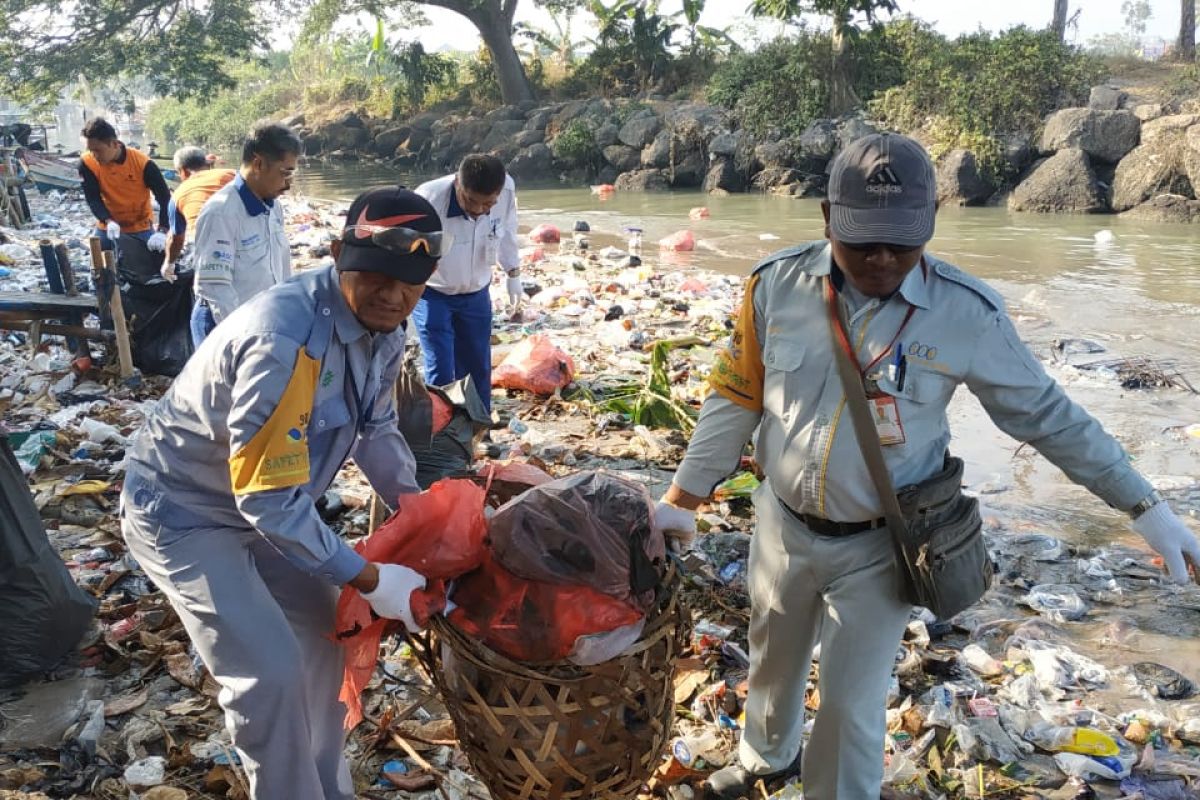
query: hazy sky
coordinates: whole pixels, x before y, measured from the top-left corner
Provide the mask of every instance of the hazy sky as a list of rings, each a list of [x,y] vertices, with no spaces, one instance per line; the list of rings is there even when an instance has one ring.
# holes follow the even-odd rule
[[[1024,23],[1034,27],[1047,25],[1053,12],[1053,0],[899,0],[901,10],[932,23],[944,34],[954,35],[983,27],[993,31]],[[1070,0],[1070,15],[1081,9],[1076,40],[1082,44],[1095,35],[1120,32],[1123,28],[1122,0]],[[735,36],[740,40],[752,38],[754,29],[769,37],[779,26],[764,23],[748,24],[745,10],[750,0],[708,0],[701,23],[716,27],[735,26]],[[462,18],[448,11],[426,7],[432,25],[419,31],[417,36],[429,50],[448,45],[457,49],[466,49],[464,35],[470,26]],[[1173,40],[1177,33],[1179,0],[1150,0],[1152,15],[1147,27],[1147,35]],[[521,0],[517,18],[544,27],[548,18],[529,0]],[[662,9],[667,12],[679,10],[679,0],[662,0]]]

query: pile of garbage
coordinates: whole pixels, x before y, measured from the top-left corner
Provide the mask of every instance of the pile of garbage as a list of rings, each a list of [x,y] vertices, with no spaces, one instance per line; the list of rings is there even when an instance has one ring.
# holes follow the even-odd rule
[[[1167,586],[1145,552],[1115,545],[1081,546],[1045,534],[1060,522],[1006,487],[980,486],[989,514],[985,533],[998,568],[995,586],[978,606],[948,622],[915,614],[898,654],[888,713],[887,792],[896,797],[1196,797],[1200,791],[1200,673],[1186,648],[1200,636],[1200,590]],[[0,688],[0,798],[69,797],[124,798],[246,797],[246,782],[216,703],[216,686],[196,658],[174,613],[123,548],[117,515],[125,446],[170,380],[149,374],[122,382],[100,352],[84,364],[52,336],[33,354],[23,333],[0,332],[0,415],[50,540],[74,580],[98,605],[93,623],[68,660],[19,687]],[[696,242],[681,233],[660,245],[641,242],[641,231],[592,232],[582,220],[572,232],[542,231],[522,252],[527,300],[514,315],[496,291],[498,381],[490,436],[481,442],[482,424],[464,409],[456,445],[475,460],[476,488],[504,504],[547,477],[569,482],[602,469],[653,497],[664,489],[681,459],[705,389],[704,376],[725,339],[744,284],[742,277],[674,268]],[[674,698],[682,709],[675,741],[646,793],[683,800],[700,794],[703,777],[736,754],[748,669],[746,568],[753,517],[749,500],[759,480],[748,460],[700,514],[699,548],[683,560],[685,593],[696,619],[692,652],[679,664]],[[361,797],[487,798],[487,790],[471,775],[444,707],[402,635],[379,630],[358,684],[362,718],[346,746]],[[93,223],[80,197],[31,197],[36,228],[0,230],[0,292],[46,288],[36,240],[54,237],[80,251]],[[285,202],[296,269],[330,263],[329,242],[341,228],[345,206],[295,198]],[[351,464],[319,505],[324,519],[348,540],[359,541],[370,531],[370,487]],[[1179,511],[1200,512],[1200,482],[1158,482]],[[510,516],[516,505],[492,512],[492,532],[507,531],[492,551],[521,541],[528,524]],[[819,653],[809,680],[809,708],[819,709]],[[803,789],[788,785],[773,796],[799,798]],[[441,399],[442,425],[456,413]]]

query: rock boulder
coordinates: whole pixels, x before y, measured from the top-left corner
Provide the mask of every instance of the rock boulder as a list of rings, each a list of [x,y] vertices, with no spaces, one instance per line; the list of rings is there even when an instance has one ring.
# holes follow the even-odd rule
[[[618,135],[621,143],[640,150],[651,143],[662,127],[661,122],[652,111],[645,110],[636,113],[621,127]]]
[[[1078,148],[1067,148],[1034,164],[1010,195],[1008,205],[1011,210],[1054,213],[1097,213],[1105,210],[1103,191],[1097,180],[1086,152]]]
[[[605,160],[615,168],[619,173],[631,171],[637,169],[641,163],[641,154],[637,149],[621,144],[604,147],[602,152]]]
[[[1052,154],[1063,150],[1078,148],[1096,160],[1114,164],[1139,144],[1141,121],[1131,112],[1123,110],[1113,111],[1100,111],[1084,108],[1070,108],[1056,112],[1047,118],[1040,145],[1041,153]]]
[[[1112,191],[1111,208],[1119,213],[1128,210],[1162,194],[1192,195],[1192,187],[1184,166],[1183,157],[1186,146],[1179,132],[1172,136],[1163,136],[1141,145],[1121,160],[1116,170]]]
[[[1161,194],[1121,214],[1121,218],[1160,223],[1194,223],[1200,220],[1200,202],[1180,195]]]
[[[983,204],[995,191],[995,187],[981,175],[975,154],[968,150],[958,149],[947,154],[937,166],[937,186],[939,202],[945,205],[971,206]]]
[[[660,170],[648,169],[640,169],[620,174],[615,183],[615,188],[619,191],[638,191],[643,192],[668,191],[670,187],[667,179]]]

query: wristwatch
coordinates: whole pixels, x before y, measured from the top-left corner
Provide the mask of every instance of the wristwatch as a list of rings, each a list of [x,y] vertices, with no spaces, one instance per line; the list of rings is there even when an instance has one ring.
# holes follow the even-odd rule
[[[1161,502],[1165,499],[1158,490],[1152,490],[1148,495],[1127,511],[1132,519],[1136,519],[1155,505]]]

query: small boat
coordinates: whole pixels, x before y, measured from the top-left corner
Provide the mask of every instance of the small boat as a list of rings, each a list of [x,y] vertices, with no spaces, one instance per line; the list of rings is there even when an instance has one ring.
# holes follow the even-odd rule
[[[26,149],[23,156],[28,166],[30,180],[40,192],[76,190],[82,188],[82,180],[76,166],[67,161]]]

